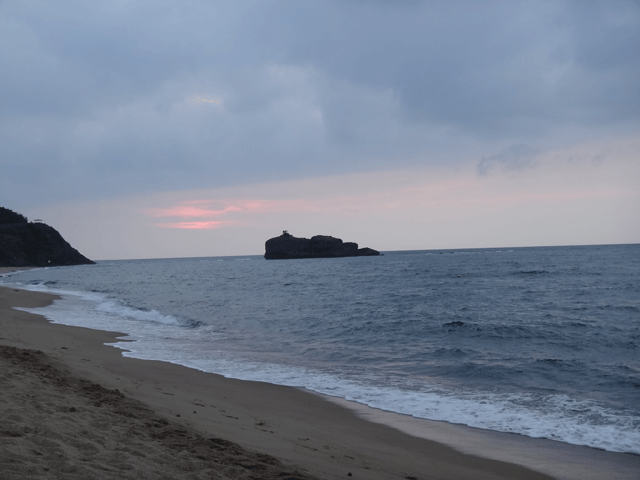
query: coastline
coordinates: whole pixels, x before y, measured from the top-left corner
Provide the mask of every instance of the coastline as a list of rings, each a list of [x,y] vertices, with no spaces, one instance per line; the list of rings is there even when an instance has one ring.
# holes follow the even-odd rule
[[[109,389],[117,389],[127,397],[143,402],[159,415],[205,437],[212,436],[237,443],[246,449],[271,455],[290,465],[289,469],[324,478],[344,477],[350,472],[354,478],[551,478],[515,464],[531,462],[536,470],[546,470],[556,478],[613,478],[636,478],[638,456],[607,452],[519,436],[480,431],[462,426],[406,418],[406,426],[399,425],[403,416],[372,411],[337,400],[330,400],[304,390],[257,382],[239,381],[163,362],[140,360],[122,357],[121,350],[106,345],[122,335],[117,333],[53,324],[40,316],[13,309],[9,306],[35,307],[47,305],[55,296],[2,287],[0,291],[0,345],[41,350],[66,366],[73,375],[87,379]],[[427,438],[439,438],[447,443],[465,438],[456,448],[463,451],[473,443],[471,436],[487,451],[503,451],[505,445],[512,445],[505,462],[466,454]],[[409,431],[422,424],[422,432]],[[577,473],[581,467],[589,476]]]
[[[1,267],[0,265],[0,276],[3,276],[4,274],[8,274],[21,271],[29,270],[37,268],[42,268],[40,267],[35,267],[31,266],[25,267]]]

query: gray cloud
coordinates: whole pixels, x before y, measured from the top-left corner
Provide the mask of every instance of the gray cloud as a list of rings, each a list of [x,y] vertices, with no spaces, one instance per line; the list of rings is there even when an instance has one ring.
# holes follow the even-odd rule
[[[101,198],[136,192],[216,186],[383,168],[412,163],[443,163],[475,158],[500,150],[504,144],[545,146],[587,138],[599,131],[611,132],[637,130],[640,114],[640,57],[640,8],[636,2],[418,2],[348,1],[302,2],[292,0],[273,2],[75,2],[2,2],[0,8],[0,202],[9,205]],[[520,155],[513,149],[483,157],[481,171]],[[219,103],[192,104],[194,98],[219,99]]]
[[[478,164],[478,174],[485,175],[497,168],[509,171],[521,171],[533,166],[536,158],[540,152],[538,149],[522,144],[516,144],[502,150],[496,154],[487,157],[483,156]]]

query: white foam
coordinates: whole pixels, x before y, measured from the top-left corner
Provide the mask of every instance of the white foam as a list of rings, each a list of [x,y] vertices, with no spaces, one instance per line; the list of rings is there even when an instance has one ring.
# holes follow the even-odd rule
[[[23,311],[38,313],[55,323],[105,330],[117,331],[135,334],[140,333],[141,337],[145,337],[147,331],[154,331],[148,328],[148,323],[152,322],[157,324],[179,326],[180,320],[170,315],[164,315],[154,310],[142,310],[129,307],[109,298],[103,294],[95,292],[84,292],[55,289],[43,284],[36,285],[18,285],[23,289],[59,295],[62,299],[57,299],[49,306],[36,309],[18,308]]]
[[[108,300],[100,303],[97,305],[96,310],[100,312],[132,319],[137,320],[167,324],[178,325],[179,321],[174,317],[170,315],[164,315],[154,310],[146,311],[134,309],[125,306],[117,302]]]

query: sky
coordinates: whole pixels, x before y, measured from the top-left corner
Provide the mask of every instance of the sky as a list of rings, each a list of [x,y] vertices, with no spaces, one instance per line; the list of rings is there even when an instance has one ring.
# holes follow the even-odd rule
[[[93,260],[264,254],[264,242],[286,230],[296,236],[330,235],[383,251],[395,250],[640,243],[640,1],[420,1],[348,0],[298,1],[75,1],[1,0],[0,5],[0,205],[52,225],[76,248]]]

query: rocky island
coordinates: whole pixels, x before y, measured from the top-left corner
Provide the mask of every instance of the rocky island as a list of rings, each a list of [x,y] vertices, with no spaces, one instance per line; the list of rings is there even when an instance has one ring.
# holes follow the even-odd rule
[[[29,222],[27,218],[20,214],[0,206],[0,267],[22,267],[63,266],[87,264],[93,264],[94,262],[85,257],[70,245],[54,228],[39,221]]]
[[[352,257],[359,256],[376,256],[381,254],[379,252],[370,248],[358,248],[358,243],[348,242],[344,242],[340,239],[329,236],[320,235],[314,236],[311,239],[294,237],[285,230],[281,236],[269,239],[265,244],[265,259],[287,259],[320,258]]]

